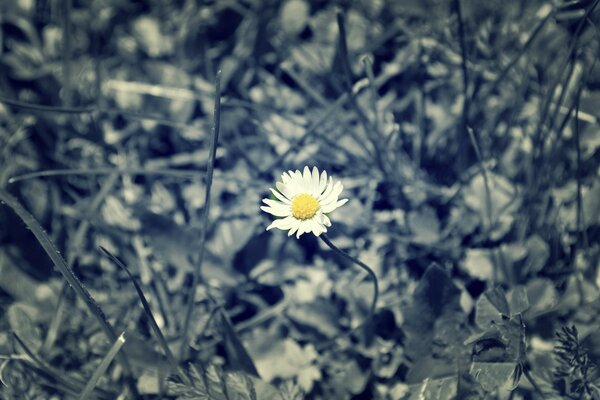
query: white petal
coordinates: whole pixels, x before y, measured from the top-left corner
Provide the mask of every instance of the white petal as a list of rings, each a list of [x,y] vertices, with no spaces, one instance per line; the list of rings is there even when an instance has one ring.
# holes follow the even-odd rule
[[[322,232],[327,232],[327,226],[331,226],[331,224],[327,216],[323,214],[321,210],[319,212],[313,219],[318,225],[320,228]]]
[[[322,211],[322,209],[321,208],[313,218],[315,220],[320,224],[323,225],[324,217],[325,216]]]
[[[290,174],[289,176],[288,173],[284,172],[281,177],[283,183],[286,184],[291,180]]]
[[[300,182],[296,179],[291,179],[286,186],[287,188],[287,193],[283,193],[287,198],[291,200],[292,199],[298,194],[304,192],[304,190],[301,180]]]
[[[310,192],[313,196],[317,196],[321,193],[318,192],[319,186],[319,172],[317,168],[318,167],[313,167],[312,171],[311,182],[311,192]]]
[[[283,230],[286,230],[290,228],[294,224],[295,220],[296,219],[288,215],[288,217],[280,219],[278,219],[272,222],[266,229],[267,231],[271,229],[276,228]]]
[[[313,219],[311,222],[311,229],[314,235],[318,237],[320,234],[326,232],[327,230],[325,227],[314,218]]]
[[[336,198],[340,195],[343,190],[343,186],[341,182],[339,180],[336,184],[332,193],[332,196],[335,196]]]
[[[323,193],[318,197],[319,202],[329,196],[333,189],[333,181],[332,177],[329,177],[329,180]]]
[[[276,198],[282,202],[286,204],[291,204],[291,203],[290,199],[289,199],[282,194],[276,190],[272,188],[270,188],[271,191]]]
[[[309,168],[306,166],[303,171],[302,181],[302,187],[301,192],[306,193],[311,193],[311,186],[312,176]]]
[[[281,206],[289,208],[289,205],[286,204],[279,201],[268,198],[264,198],[263,200],[262,198],[263,203],[264,203],[271,207],[281,207]]]
[[[289,190],[286,184],[282,182],[275,182],[275,186],[279,192],[280,193],[284,195],[286,197],[290,197],[289,194]]]
[[[310,170],[308,166],[305,166],[303,172],[303,177],[305,182],[309,184],[310,184],[312,177]]]
[[[300,190],[298,182],[295,180],[291,180],[288,184],[288,191],[289,195],[287,197],[290,199],[292,199],[298,194]]]
[[[343,199],[336,202],[333,202],[329,204],[322,207],[322,212],[325,213],[329,213],[340,207],[345,204],[348,200],[349,199]]]
[[[279,216],[286,216],[291,214],[291,205],[281,203],[277,201],[269,199],[263,199],[263,202],[268,205],[268,207],[262,206],[261,209],[274,215]]]
[[[294,221],[291,228],[288,233],[288,237],[292,235],[299,229],[301,222],[301,220],[294,219]]]
[[[283,226],[286,228],[284,229],[290,229],[295,225],[298,220],[294,217],[292,216],[290,216],[283,219],[287,221]]]
[[[312,219],[308,221],[307,220],[308,224],[309,232],[311,232],[316,235],[318,235],[318,232],[320,232],[319,225],[317,222]]]
[[[302,220],[296,233],[296,237],[298,240],[301,235],[310,231],[309,222],[308,220]]]
[[[305,186],[303,176],[301,172],[297,170],[294,173],[293,179],[290,181],[290,185],[293,185],[293,196],[289,198],[291,198],[299,193],[301,193],[305,191]]]
[[[343,185],[338,180],[335,185],[333,189],[329,195],[322,198],[319,202],[321,206],[326,206],[337,201],[339,195],[343,189]]]
[[[303,176],[301,172],[300,171],[296,171],[294,178],[290,183],[291,186],[292,184],[294,188],[293,190],[293,194],[294,196],[301,193],[306,193],[306,184]]]
[[[276,182],[276,187],[278,191],[288,198],[291,198],[291,192],[289,184],[285,184],[281,182]]]
[[[263,206],[260,206],[261,210],[268,213],[278,217],[286,217],[290,215],[291,213],[290,209],[275,208]]]
[[[286,172],[287,176],[287,180],[286,184],[288,184],[295,181],[296,180],[296,176],[294,171],[290,170]]]
[[[321,195],[325,189],[327,184],[327,174],[325,170],[323,170],[320,177],[319,188],[318,192],[317,197]]]

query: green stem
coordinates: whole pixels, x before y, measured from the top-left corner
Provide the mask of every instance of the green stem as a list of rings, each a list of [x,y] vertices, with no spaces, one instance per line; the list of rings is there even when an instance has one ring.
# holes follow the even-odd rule
[[[113,344],[109,351],[102,360],[100,364],[94,372],[86,384],[86,385],[80,394],[77,400],[87,400],[88,398],[92,398],[92,393],[97,385],[99,381],[104,374],[115,357],[119,352],[126,341],[125,336],[125,332],[122,332],[121,334]]]
[[[37,171],[12,177],[8,181],[9,184],[15,183],[19,181],[36,178],[41,178],[57,176],[88,175],[134,175],[138,176],[147,175],[151,176],[154,175],[169,176],[179,178],[192,178],[202,174],[203,172],[195,170],[188,170],[165,168],[167,169],[139,168],[127,168],[105,167],[98,168],[72,169],[57,169]]]
[[[530,383],[533,387],[534,391],[538,393],[540,395],[541,399],[545,399],[544,393],[536,382],[531,374],[527,365],[523,365],[523,372],[526,378]]]
[[[204,258],[208,227],[208,223],[210,204],[210,199],[214,167],[220,127],[221,85],[221,70],[218,70],[216,75],[215,84],[215,93],[213,119],[210,151],[206,171],[206,183],[204,207],[202,218],[202,229],[200,233],[199,244],[199,249],[193,260],[194,267],[192,283],[188,296],[185,317],[183,326],[181,347],[180,350],[180,361],[186,358],[188,347],[189,332],[195,303],[196,290],[199,284],[201,276],[201,268]]]
[[[339,254],[343,257],[357,265],[368,273],[371,278],[373,282],[374,290],[373,298],[371,306],[369,318],[373,318],[375,311],[379,295],[379,291],[378,280],[376,275],[374,271],[368,266],[356,258],[353,257],[348,254],[334,245],[327,236],[326,234],[321,234],[319,237],[327,246]]]
[[[465,140],[469,123],[469,116],[470,100],[468,86],[469,88],[469,79],[467,63],[467,53],[463,15],[460,0],[454,0],[454,7],[457,15],[458,23],[459,40],[461,52],[461,61],[463,84],[463,102],[462,113],[458,133],[458,143],[463,143]],[[462,151],[458,154],[458,159],[459,171],[462,171],[468,164],[468,154],[464,151],[465,147],[461,146]]]

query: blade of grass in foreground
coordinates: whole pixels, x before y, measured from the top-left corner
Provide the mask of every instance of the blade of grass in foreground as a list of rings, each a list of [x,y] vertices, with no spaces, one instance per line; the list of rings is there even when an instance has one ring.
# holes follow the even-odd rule
[[[56,369],[34,354],[17,334],[13,332],[13,336],[16,341],[22,348],[30,360],[19,360],[26,361],[30,368],[45,381],[43,385],[68,393],[74,396],[76,396],[84,385],[84,382],[77,378],[69,376],[63,371]],[[117,393],[98,388],[95,393],[98,399],[105,400],[116,399]],[[4,384],[1,379],[0,382]]]
[[[221,329],[224,335],[224,339],[225,349],[232,367],[243,371],[254,376],[259,377],[259,374],[253,361],[243,344],[232,323],[225,311],[220,305],[218,311],[221,317]]]
[[[71,392],[77,391],[79,387],[77,382],[67,377],[63,377],[61,373],[56,373],[51,367],[41,359],[37,357],[24,341],[19,337],[17,333],[13,332],[13,336],[16,341],[31,360],[32,364],[35,365],[39,372],[44,376],[49,377],[52,379],[56,379],[58,385],[60,385],[63,390]]]
[[[91,313],[97,319],[108,338],[111,343],[117,341],[117,336],[112,326],[107,319],[103,311],[67,264],[37,220],[26,210],[14,196],[0,188],[0,202],[9,206],[25,224],[31,231],[50,258],[58,270],[64,277],[77,294],[84,302]],[[126,374],[128,384],[133,394],[137,393],[136,387],[132,378],[133,376],[130,364],[124,355],[120,352],[119,360],[123,366]]]
[[[192,284],[188,295],[186,312],[183,327],[180,351],[180,361],[186,357],[188,344],[190,323],[193,312],[195,295],[201,274],[201,268],[204,256],[208,225],[208,220],[210,205],[210,197],[213,177],[213,173],[220,126],[220,117],[221,77],[221,73],[220,69],[217,73],[215,81],[215,95],[211,145],[206,172],[206,183],[204,207],[202,218],[202,229],[200,233],[198,253],[194,260],[194,267]]]
[[[73,266],[79,258],[84,247],[83,244],[91,225],[91,216],[96,214],[107,197],[113,190],[119,178],[118,174],[113,174],[101,183],[101,188],[95,195],[83,215],[84,217],[79,223],[75,233],[69,241],[67,261],[67,266]],[[67,302],[63,300],[68,293],[68,282],[63,282],[58,303],[49,325],[43,347],[43,351],[49,351],[58,337],[58,333],[64,316]]]
[[[168,346],[167,342],[153,315],[149,304],[140,286],[135,278],[121,260],[112,254],[106,249],[100,245],[101,250],[118,266],[125,271],[133,284],[140,300],[147,317],[154,332],[160,343],[173,371],[177,371],[178,365],[173,354]]]
[[[377,126],[371,122],[363,110],[359,105],[357,101],[357,95],[354,91],[353,79],[348,50],[345,23],[345,17],[343,12],[339,11],[337,15],[339,56],[345,88],[348,95],[349,102],[356,114],[365,132],[372,132],[373,135],[367,134],[366,138],[371,144],[373,148],[371,155],[379,168],[385,175],[389,175],[387,165],[388,164],[386,152],[382,145],[382,137],[381,132],[377,130]]]
[[[99,380],[105,373],[110,364],[115,357],[118,353],[126,341],[123,332],[117,339],[113,344],[110,350],[105,356],[89,380],[79,396],[77,400],[86,400],[90,395],[96,386]]]

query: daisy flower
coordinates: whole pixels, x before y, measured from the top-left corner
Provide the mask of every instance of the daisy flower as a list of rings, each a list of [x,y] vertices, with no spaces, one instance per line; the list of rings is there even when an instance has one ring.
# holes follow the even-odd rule
[[[318,169],[313,166],[312,173],[307,165],[302,172],[298,170],[285,172],[281,175],[281,181],[276,183],[276,189],[270,189],[277,200],[271,199],[262,199],[266,206],[261,206],[262,210],[279,218],[271,223],[265,230],[276,228],[283,230],[288,230],[288,237],[295,233],[298,239],[302,234],[312,232],[316,237],[327,231],[327,227],[331,226],[331,222],[326,214],[331,212],[346,203],[348,199],[337,200],[343,189],[340,181],[334,182],[332,177],[328,177],[325,170],[319,175]]]

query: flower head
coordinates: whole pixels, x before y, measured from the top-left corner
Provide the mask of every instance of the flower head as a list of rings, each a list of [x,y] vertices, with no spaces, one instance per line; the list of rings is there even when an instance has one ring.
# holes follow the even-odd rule
[[[262,210],[277,217],[282,217],[272,222],[266,229],[277,228],[283,230],[289,230],[288,237],[295,233],[298,239],[302,234],[312,232],[316,237],[327,231],[327,227],[332,226],[327,214],[346,203],[348,199],[337,200],[343,189],[342,183],[338,181],[334,183],[332,177],[328,177],[324,170],[320,175],[317,168],[313,166],[312,173],[307,165],[302,173],[300,170],[284,172],[281,177],[281,181],[276,183],[276,189],[270,189],[277,200],[269,199],[262,199],[266,206],[261,206]]]

